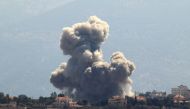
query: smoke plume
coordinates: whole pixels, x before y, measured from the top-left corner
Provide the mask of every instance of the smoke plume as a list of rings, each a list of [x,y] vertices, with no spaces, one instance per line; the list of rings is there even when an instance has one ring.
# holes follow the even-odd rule
[[[132,80],[129,78],[136,66],[131,61],[127,60],[122,52],[116,52],[111,55],[110,63],[104,61],[103,56],[102,50],[100,49],[100,45],[107,39],[109,31],[109,25],[104,21],[95,16],[91,16],[86,22],[78,23],[74,24],[73,26],[64,28],[63,31],[60,42],[60,47],[65,55],[69,55],[71,56],[67,63],[60,64],[58,68],[52,73],[50,80],[53,85],[60,90],[64,90],[66,94],[71,95],[78,99],[88,100],[90,102],[95,102],[101,100],[107,99],[115,95],[126,96],[124,95],[132,96],[133,94],[131,86]]]

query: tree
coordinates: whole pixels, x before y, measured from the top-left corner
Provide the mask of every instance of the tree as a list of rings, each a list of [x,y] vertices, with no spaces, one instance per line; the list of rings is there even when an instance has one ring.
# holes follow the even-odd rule
[[[52,98],[56,98],[57,97],[57,93],[56,92],[52,92],[50,96]]]
[[[127,95],[127,104],[133,106],[137,104],[136,96],[135,98],[129,97]]]
[[[66,96],[62,93],[58,94],[58,97],[62,97]]]
[[[25,95],[19,95],[17,99],[17,104],[20,105],[18,104],[22,104],[26,105],[28,102],[29,98]]]
[[[39,99],[39,103],[43,104],[44,102],[45,104],[46,100],[44,97],[40,96]]]
[[[4,98],[4,93],[2,92],[0,92],[0,99]]]
[[[6,101],[6,103],[9,103],[10,102],[10,98],[9,94],[5,94],[7,95],[4,97]]]
[[[4,95],[4,93],[2,92],[0,92],[0,103],[5,103],[6,101]]]
[[[88,103],[88,101],[86,100],[81,100],[77,101],[77,104],[82,105],[87,105]]]

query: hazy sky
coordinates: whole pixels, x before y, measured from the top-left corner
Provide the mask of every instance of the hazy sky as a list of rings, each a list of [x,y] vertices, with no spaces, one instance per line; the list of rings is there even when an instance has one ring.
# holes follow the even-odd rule
[[[109,23],[110,27],[110,35],[107,40],[103,45],[104,56],[107,61],[114,51],[122,51],[126,56],[136,64],[137,68],[132,76],[134,90],[139,91],[144,91],[156,89],[170,92],[170,88],[182,84],[190,86],[190,72],[189,74],[190,58],[189,56],[190,52],[189,45],[190,47],[190,31],[190,1],[188,0],[105,0],[98,0],[94,1],[84,0],[0,0],[0,51],[0,92],[10,93],[11,95],[26,94],[30,96],[36,97],[40,95],[46,96],[53,91],[58,91],[49,83],[49,78],[52,71],[63,61],[67,61],[67,57],[62,55],[62,52],[59,48],[59,40],[62,27],[69,26],[77,22],[86,21],[87,18],[92,15],[96,15]]]

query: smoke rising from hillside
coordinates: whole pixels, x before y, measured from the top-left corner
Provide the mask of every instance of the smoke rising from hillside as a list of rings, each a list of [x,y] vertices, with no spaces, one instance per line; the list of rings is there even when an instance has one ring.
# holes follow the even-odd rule
[[[136,66],[130,61],[125,58],[124,54],[120,52],[116,52],[112,54],[111,58],[110,63],[104,61],[103,56],[102,50],[100,48],[101,43],[107,39],[109,31],[109,25],[104,21],[95,16],[91,16],[87,22],[77,23],[70,27],[63,28],[63,33],[60,42],[60,47],[65,55],[69,55],[71,56],[67,63],[62,63],[52,74],[50,80],[53,85],[57,88],[65,91],[69,95],[73,95],[77,99],[82,99],[90,101],[88,102],[93,102],[98,101],[104,99],[110,98],[111,96],[118,95],[124,96],[125,95],[132,96],[133,94],[131,86],[132,80],[129,78]]]

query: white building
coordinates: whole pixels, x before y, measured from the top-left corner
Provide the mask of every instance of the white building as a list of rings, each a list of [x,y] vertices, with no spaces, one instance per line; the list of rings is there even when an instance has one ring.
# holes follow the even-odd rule
[[[127,100],[126,97],[117,96],[113,96],[109,99],[108,100],[108,104],[111,105],[119,105],[123,106],[127,104]]]
[[[166,92],[158,91],[154,90],[151,92],[146,92],[146,97],[155,98],[163,98],[167,96]]]

